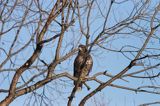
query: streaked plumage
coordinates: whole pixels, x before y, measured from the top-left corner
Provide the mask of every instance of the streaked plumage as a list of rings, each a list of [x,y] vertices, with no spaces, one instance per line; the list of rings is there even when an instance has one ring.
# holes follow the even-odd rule
[[[93,61],[91,55],[89,54],[88,53],[87,47],[84,45],[79,45],[79,51],[77,57],[75,58],[74,65],[74,77],[80,78],[78,77],[80,77],[81,82],[78,86],[78,89],[81,89],[82,87],[82,83],[89,74],[89,73],[91,70],[93,65]],[[74,81],[74,85],[76,85],[76,81]]]

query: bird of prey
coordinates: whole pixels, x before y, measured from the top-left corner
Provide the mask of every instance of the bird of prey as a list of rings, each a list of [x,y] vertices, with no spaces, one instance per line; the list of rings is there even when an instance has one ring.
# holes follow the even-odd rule
[[[78,49],[79,49],[77,57],[75,58],[74,65],[74,77],[76,77],[80,79],[80,84],[79,82],[77,90],[81,90],[82,88],[83,82],[84,82],[86,78],[89,74],[91,70],[93,65],[93,61],[91,56],[88,52],[87,47],[84,45],[79,45]],[[77,82],[78,81],[74,81],[74,85],[76,86]]]

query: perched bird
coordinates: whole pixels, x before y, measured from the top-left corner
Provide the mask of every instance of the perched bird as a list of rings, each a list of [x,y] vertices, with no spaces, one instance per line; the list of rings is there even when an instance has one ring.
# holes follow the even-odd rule
[[[79,45],[78,50],[79,48],[79,51],[77,57],[75,58],[74,65],[74,77],[76,77],[80,79],[80,84],[79,82],[77,90],[81,90],[82,89],[83,81],[85,81],[86,78],[89,74],[91,70],[93,65],[93,61],[91,56],[88,52],[87,47],[84,45]],[[74,81],[74,85],[76,86],[77,82],[78,81]]]

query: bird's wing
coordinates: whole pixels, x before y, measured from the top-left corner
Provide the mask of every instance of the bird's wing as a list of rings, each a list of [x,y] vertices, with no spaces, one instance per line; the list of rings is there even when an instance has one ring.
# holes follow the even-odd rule
[[[81,72],[81,67],[83,64],[83,60],[84,62],[83,56],[79,55],[78,55],[75,60],[74,63],[74,75],[75,77],[79,77],[79,76]]]

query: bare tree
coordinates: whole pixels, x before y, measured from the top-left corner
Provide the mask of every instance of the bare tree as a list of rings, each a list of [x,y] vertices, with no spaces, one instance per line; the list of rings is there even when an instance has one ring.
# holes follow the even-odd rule
[[[160,28],[160,0],[46,0],[0,0],[0,79],[0,95],[2,95],[0,106],[7,106],[12,103],[15,99],[22,97],[26,97],[24,105],[52,105],[61,101],[54,98],[60,97],[64,99],[64,104],[70,106],[73,104],[74,98],[77,98],[76,93],[78,93],[74,89],[73,81],[77,81],[78,78],[73,77],[73,60],[78,49],[77,48],[79,44],[85,44],[88,48],[89,52],[94,58],[94,67],[92,70],[92,74],[86,80],[84,84],[89,91],[86,91],[85,96],[79,100],[79,106],[84,106],[89,99],[99,92],[109,87],[116,88],[138,93],[140,92],[159,95],[160,86],[158,80],[160,74],[159,70],[160,66],[159,56],[160,58],[159,44],[160,38],[159,34]],[[121,82],[133,83],[133,79],[139,81],[148,83],[134,85],[132,88],[127,84],[124,86]],[[119,64],[111,62],[113,61],[115,56],[120,56]],[[149,103],[147,102],[141,105],[155,104],[159,104],[160,101],[153,101],[153,103]],[[101,64],[105,65],[105,68],[101,66]],[[112,58],[108,59],[109,54]],[[112,65],[112,68],[106,68]],[[120,83],[112,83],[115,81]],[[115,66],[118,70],[114,69]]]

